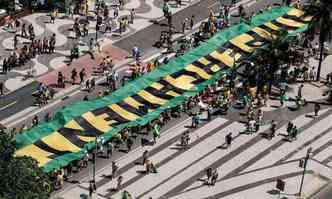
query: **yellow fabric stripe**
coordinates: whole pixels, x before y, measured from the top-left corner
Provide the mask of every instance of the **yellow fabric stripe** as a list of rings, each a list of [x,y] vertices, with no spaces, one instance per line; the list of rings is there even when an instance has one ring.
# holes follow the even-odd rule
[[[167,100],[157,97],[148,92],[144,90],[140,90],[142,91],[138,92],[139,97],[140,96],[149,102],[155,104],[163,105],[164,104],[168,101]]]
[[[55,149],[59,151],[65,151],[76,152],[80,151],[80,148],[75,145],[69,141],[69,140],[59,133],[57,132],[55,132],[41,139],[42,141],[50,147]]]
[[[307,22],[311,21],[313,17],[311,16],[307,16],[301,19],[306,22]]]
[[[133,121],[139,118],[139,116],[137,116],[137,115],[130,112],[124,109],[120,106],[116,104],[113,104],[109,106],[111,109],[122,117],[130,121]]]
[[[77,130],[84,131],[84,129],[74,120],[69,121],[64,127],[65,127],[65,128]]]
[[[81,116],[95,128],[104,133],[109,131],[112,127],[110,126],[110,122],[104,119],[105,115],[97,116],[90,112],[86,112],[88,113],[85,113]]]
[[[222,53],[222,54],[216,51],[213,52],[209,55],[216,59],[220,61],[225,64],[225,65],[229,67],[233,67],[234,63],[234,57],[231,57],[230,54],[232,51],[232,49],[229,49]]]
[[[232,44],[238,47],[244,51],[247,52],[251,53],[251,52],[255,49],[245,44],[248,43],[250,41],[255,40],[253,39],[255,38],[250,35],[245,33],[243,34],[242,34],[238,36],[231,40],[230,41]]]
[[[173,91],[169,91],[167,92],[166,93],[166,94],[174,97],[180,96],[181,95]]]
[[[214,64],[211,68],[211,69],[213,72],[217,72],[221,69],[220,68],[217,64]]]
[[[123,100],[123,101],[133,107],[137,109],[139,109],[139,106],[143,106],[144,105],[140,103],[133,98],[132,97],[128,97]]]
[[[270,40],[275,37],[275,35],[271,33],[266,30],[259,27],[256,27],[251,30],[256,33],[261,37],[265,39]]]
[[[28,156],[33,158],[37,160],[38,164],[40,167],[44,165],[48,162],[52,160],[53,159],[47,158],[49,157],[54,154],[49,152],[48,152],[32,144],[18,150],[15,152],[15,156]]]
[[[85,136],[78,136],[79,139],[85,142],[91,142],[95,140],[95,137]]]
[[[185,69],[186,70],[191,72],[195,72],[197,74],[201,77],[205,79],[210,79],[211,77],[211,75],[210,75],[204,70],[192,64],[190,64],[186,66]]]
[[[272,29],[272,30],[276,30],[276,31],[280,29],[280,27],[273,24],[274,23],[268,22],[264,24],[266,26]]]
[[[176,87],[185,90],[190,90],[194,85],[191,83],[196,80],[196,78],[186,75],[182,75],[179,77],[175,79],[169,75],[165,77],[164,80]]]
[[[155,82],[154,83],[150,85],[152,87],[158,90],[161,90],[164,86],[162,84]]]
[[[242,55],[243,54],[237,53],[236,52],[235,56],[234,56],[236,61],[240,59]],[[232,65],[232,67],[233,67],[233,66]]]
[[[300,16],[304,15],[304,12],[301,10],[294,8],[290,10],[290,12],[289,10],[287,14],[291,16],[302,17]]]
[[[203,57],[199,59],[198,58],[198,62],[203,63],[201,64],[206,65],[210,64],[210,61]]]
[[[286,25],[289,26],[299,28],[297,27],[302,27],[304,24],[300,22],[294,21],[296,20],[288,19],[287,19],[283,17],[279,17],[275,20],[278,22]]]

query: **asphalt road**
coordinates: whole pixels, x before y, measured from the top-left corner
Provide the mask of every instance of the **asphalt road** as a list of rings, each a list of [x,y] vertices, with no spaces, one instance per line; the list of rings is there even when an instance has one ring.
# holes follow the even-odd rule
[[[37,89],[38,83],[39,82],[33,82],[9,94],[4,96],[0,96],[0,120],[2,120],[16,113],[29,107],[33,105],[34,101],[34,99],[31,94]]]

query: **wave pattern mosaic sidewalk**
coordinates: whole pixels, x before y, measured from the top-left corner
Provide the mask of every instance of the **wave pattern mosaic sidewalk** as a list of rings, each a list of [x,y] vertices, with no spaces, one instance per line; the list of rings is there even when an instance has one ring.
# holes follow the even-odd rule
[[[93,148],[96,135],[101,135],[107,140],[126,127],[143,125],[156,118],[163,111],[178,105],[186,99],[203,90],[206,86],[215,82],[223,74],[228,72],[236,61],[248,58],[258,48],[268,45],[271,36],[278,30],[286,30],[291,34],[305,30],[311,18],[306,16],[302,11],[288,7],[279,7],[266,12],[253,18],[250,24],[241,23],[216,34],[215,36],[199,47],[182,56],[175,59],[148,74],[143,76],[121,88],[109,96],[88,102],[80,102],[70,106],[58,112],[52,122],[42,124],[16,137],[19,150],[15,151],[17,156],[27,155],[35,158],[44,171],[48,172],[66,165],[72,161],[81,158],[84,154],[84,148]],[[144,112],[139,108],[144,104],[149,111]]]

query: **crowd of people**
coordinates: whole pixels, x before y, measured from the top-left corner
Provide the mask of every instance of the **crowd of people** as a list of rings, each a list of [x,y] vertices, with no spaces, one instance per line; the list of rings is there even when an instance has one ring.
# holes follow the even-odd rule
[[[23,23],[17,18],[7,24],[7,28],[14,33],[13,42],[13,50],[9,57],[3,59],[2,64],[2,70],[3,74],[6,74],[14,68],[17,67],[22,66],[37,55],[42,54],[54,53],[56,41],[56,36],[57,35],[53,34],[49,37],[40,38],[36,39],[34,28],[32,24]],[[30,40],[29,44],[22,43],[23,46],[19,48],[19,37]],[[33,76],[36,71],[28,71],[31,73],[27,76]]]
[[[278,122],[272,120],[271,122],[264,120],[263,107],[268,106],[270,94],[267,81],[255,91],[243,80],[236,79],[233,74],[225,74],[215,83],[210,85],[197,95],[186,100],[182,104],[162,112],[159,117],[145,125],[123,129],[109,141],[105,141],[102,137],[97,137],[95,149],[85,151],[85,155],[79,160],[73,162],[67,166],[51,173],[55,189],[59,189],[63,186],[64,182],[72,177],[73,172],[77,172],[87,167],[90,162],[94,163],[98,157],[105,157],[112,160],[110,176],[116,181],[116,186],[112,190],[117,191],[122,190],[124,178],[119,170],[119,166],[113,158],[114,151],[124,149],[129,153],[135,144],[147,145],[156,144],[160,135],[160,130],[170,121],[178,118],[185,114],[189,115],[192,119],[191,127],[195,129],[203,123],[210,121],[212,117],[229,114],[230,110],[237,109],[245,110],[247,120],[245,121],[247,128],[245,134],[257,133],[261,125],[271,125],[266,138],[271,139],[276,136]],[[222,5],[218,16],[211,10],[208,19],[199,26],[199,31],[194,33],[191,38],[186,40],[187,46],[180,46],[179,54],[184,53],[193,47],[197,47],[204,40],[211,37],[217,32],[229,26],[230,6]],[[281,79],[286,79],[288,83],[297,82],[301,77],[305,81],[311,81],[315,78],[314,68],[300,65],[299,67],[286,67],[281,70]],[[95,89],[96,83],[94,78],[88,79],[84,68],[80,71],[72,70],[70,78],[65,77],[60,71],[58,75],[57,86],[64,88],[66,80],[74,84],[78,83],[83,85],[89,92]],[[168,58],[161,61],[157,59],[144,65],[140,60],[141,55],[138,48],[134,46],[132,54],[135,61],[134,69],[130,78],[134,79],[153,70],[162,64],[167,64]],[[110,91],[117,89],[119,78],[115,70],[111,57],[105,57],[99,66],[100,71],[107,76],[106,81]],[[32,39],[29,30],[32,48],[35,53],[54,53],[55,34],[48,40],[43,41]],[[167,48],[173,47],[171,37],[173,33],[172,24],[172,14],[166,1],[163,8],[164,15],[168,20],[169,30],[160,37],[161,46],[166,43]],[[101,4],[97,10],[97,31],[104,22],[105,32],[112,31],[109,15],[109,7]],[[149,151],[143,151],[141,164],[145,167],[145,174],[158,173],[158,165],[154,164]],[[217,168],[207,168],[205,184],[214,186],[219,176]],[[73,30],[77,38],[88,35],[88,23],[85,23],[82,28],[77,18],[73,26]],[[183,150],[190,148],[191,132],[188,130],[181,135],[179,142]],[[287,126],[287,138],[291,141],[295,141],[299,130],[295,125],[289,122]],[[129,18],[120,19],[119,30],[120,35],[125,29],[125,24],[133,22],[135,14],[133,9]],[[44,102],[48,100],[50,95],[45,85],[41,84],[37,90]],[[298,94],[294,101],[298,109],[304,106],[302,92],[303,86],[299,85]],[[183,21],[182,32],[193,28],[195,16]],[[279,84],[279,91],[280,105],[284,104],[287,88]],[[230,131],[225,137],[224,143],[226,149],[232,146],[233,135]],[[96,185],[94,181],[90,181],[89,191],[91,196],[96,190]],[[40,121],[38,117],[34,117],[32,122],[33,126],[38,125]],[[239,7],[239,15],[246,16],[244,8]],[[315,104],[315,116],[317,116],[321,106]],[[118,17],[118,6],[114,10],[114,18]],[[124,189],[123,195],[131,196],[129,192]],[[22,36],[27,37],[22,25]],[[242,86],[236,86],[237,81],[242,81]],[[332,82],[332,74],[326,80]],[[44,121],[50,121],[50,115]],[[140,136],[144,132],[144,138]],[[31,49],[26,47],[27,52]],[[177,1],[180,6],[181,1]]]

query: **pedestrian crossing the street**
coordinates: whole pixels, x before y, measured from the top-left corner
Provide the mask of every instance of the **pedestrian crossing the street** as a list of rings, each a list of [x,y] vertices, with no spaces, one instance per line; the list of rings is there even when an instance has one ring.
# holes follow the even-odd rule
[[[331,149],[332,109],[324,109],[317,118],[307,117],[313,113],[304,113],[296,117],[291,121],[300,129],[296,140],[290,142],[285,139],[287,121],[281,121],[277,128],[276,136],[270,140],[261,135],[269,133],[269,125],[262,126],[257,134],[244,134],[246,127],[242,123],[223,118],[217,118],[197,129],[191,131],[190,148],[182,149],[179,145],[181,135],[191,124],[191,119],[187,120],[162,133],[160,138],[154,146],[148,146],[140,147],[116,161],[119,167],[118,176],[123,176],[123,182],[120,191],[116,192],[112,189],[116,188],[116,180],[107,177],[113,172],[110,166],[99,171],[96,176],[97,192],[94,198],[122,198],[122,193],[125,189],[135,198],[170,198],[174,199],[211,198],[227,198],[232,199],[241,198],[276,198],[268,192],[274,189],[276,180],[283,179],[287,184],[285,192],[293,195],[297,193],[299,182],[303,169],[299,167],[299,160],[305,156],[308,148],[313,147],[312,159],[308,164],[307,182],[304,191],[307,195],[314,192],[326,183],[328,179],[332,179],[332,166]],[[83,194],[88,195],[88,183],[82,183],[58,194],[65,199],[80,198]],[[145,167],[142,163],[142,154],[145,150],[149,151],[149,159],[156,165],[158,173],[154,174],[145,174]],[[219,176],[215,185],[211,186],[206,185],[206,170],[210,167],[218,170]],[[231,132],[233,139],[231,145],[227,147],[225,143],[225,136]]]

